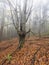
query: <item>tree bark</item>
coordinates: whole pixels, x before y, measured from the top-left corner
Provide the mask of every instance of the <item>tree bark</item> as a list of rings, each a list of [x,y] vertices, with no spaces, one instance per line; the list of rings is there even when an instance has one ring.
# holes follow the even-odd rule
[[[19,34],[19,48],[20,50],[23,46],[25,42],[25,38],[26,34],[24,31],[20,31],[22,32],[19,32],[18,36]]]

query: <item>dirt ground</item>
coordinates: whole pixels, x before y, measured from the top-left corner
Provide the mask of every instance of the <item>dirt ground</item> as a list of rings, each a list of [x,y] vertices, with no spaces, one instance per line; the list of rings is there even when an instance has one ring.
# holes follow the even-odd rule
[[[0,42],[0,65],[49,65],[49,38],[41,38],[41,39],[38,39],[38,37],[30,37],[30,38],[26,38],[25,43],[22,49],[18,51],[16,49],[18,47],[18,39],[17,38],[14,38],[12,40],[2,41],[2,42]],[[8,54],[10,54],[13,53],[15,51],[15,53],[13,54],[9,64],[9,60],[6,59],[6,58]],[[16,50],[16,51],[15,50]]]

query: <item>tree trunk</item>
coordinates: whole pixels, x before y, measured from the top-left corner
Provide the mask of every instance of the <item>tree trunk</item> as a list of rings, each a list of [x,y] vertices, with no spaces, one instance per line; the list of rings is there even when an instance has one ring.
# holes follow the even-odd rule
[[[25,32],[21,31],[20,33],[19,31],[19,48],[20,50],[23,46],[25,42],[25,36],[26,36]]]

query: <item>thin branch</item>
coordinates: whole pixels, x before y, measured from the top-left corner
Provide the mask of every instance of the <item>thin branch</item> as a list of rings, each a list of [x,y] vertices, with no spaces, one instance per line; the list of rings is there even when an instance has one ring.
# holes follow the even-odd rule
[[[18,32],[18,29],[15,24],[14,21],[12,10],[10,4],[9,0],[8,1],[10,7],[11,15],[11,17],[15,28]]]
[[[33,3],[30,8],[29,13],[27,13],[28,15],[26,19],[26,23],[27,22],[32,12]]]
[[[32,34],[35,35],[35,33],[31,31]]]
[[[14,15],[15,14],[17,21],[18,22],[19,22],[19,18],[18,15],[19,11],[17,11],[17,7],[16,7],[15,11]]]
[[[32,30],[28,29],[30,30],[25,33],[27,34]]]
[[[21,8],[22,7],[18,6],[19,8],[19,12],[20,16],[19,20],[20,18],[20,23],[22,23],[22,13]]]
[[[27,0],[25,0],[25,1],[23,9],[24,14],[26,15],[27,4]]]
[[[11,7],[14,9],[14,7],[10,1],[11,0],[7,0]]]

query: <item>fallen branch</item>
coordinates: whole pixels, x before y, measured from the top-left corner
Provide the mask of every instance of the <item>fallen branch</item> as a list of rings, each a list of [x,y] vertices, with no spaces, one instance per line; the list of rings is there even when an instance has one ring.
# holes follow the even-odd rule
[[[2,65],[4,65],[7,60],[7,58],[5,56],[4,58],[0,63]],[[13,56],[18,49],[19,52],[19,47],[17,47],[16,50],[15,50],[9,55],[12,56]]]
[[[0,47],[0,52],[5,50],[10,47],[14,45],[12,44],[6,47]]]
[[[4,64],[7,60],[5,57],[4,58],[0,63],[0,65],[4,65]]]
[[[38,48],[36,52],[34,54],[32,59],[31,60],[31,64],[34,65],[36,59],[36,55],[38,52],[38,50],[39,52],[41,48],[42,47]]]

